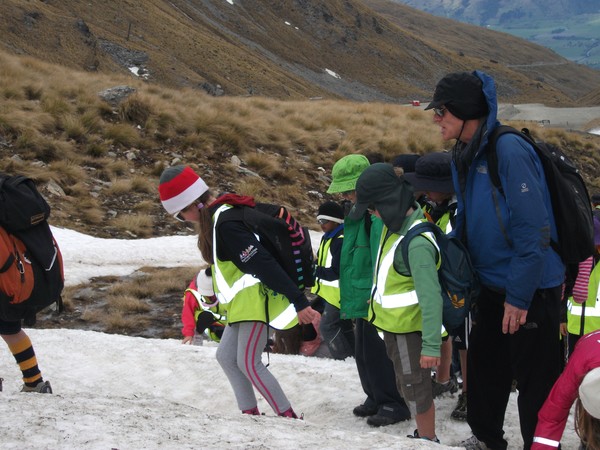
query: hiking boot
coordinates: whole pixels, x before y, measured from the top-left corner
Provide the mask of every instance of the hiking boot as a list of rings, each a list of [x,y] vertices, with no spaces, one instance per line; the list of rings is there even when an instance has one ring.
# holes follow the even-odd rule
[[[407,435],[408,438],[419,439],[437,443],[441,443],[440,442],[436,435],[436,437],[432,439],[420,436],[417,429],[415,429],[413,435]]]
[[[50,384],[48,380],[44,382],[40,381],[35,387],[31,387],[26,385],[23,385],[21,392],[29,392],[44,393],[52,394],[52,389]]]
[[[461,421],[467,421],[467,392],[459,394],[457,405],[451,414],[451,418]]]
[[[456,381],[452,376],[448,381],[444,383],[440,383],[432,379],[432,390],[433,398],[436,398],[441,395],[448,392],[448,393],[452,394],[458,391],[458,386]]]
[[[353,413],[355,416],[362,417],[367,417],[372,416],[377,414],[378,410],[376,407],[370,407],[364,404],[361,404],[353,409]]]
[[[459,443],[459,444],[456,446],[463,447],[467,450],[490,450],[484,442],[481,441],[474,435],[469,438]]]
[[[253,415],[261,415],[259,410],[257,406],[254,406],[256,407],[250,409],[244,410],[242,410],[242,414]]]

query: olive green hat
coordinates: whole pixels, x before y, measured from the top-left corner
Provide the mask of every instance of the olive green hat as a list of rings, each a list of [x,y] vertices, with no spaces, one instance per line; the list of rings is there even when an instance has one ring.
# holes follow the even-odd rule
[[[340,193],[355,190],[357,180],[362,173],[370,164],[366,156],[358,154],[352,154],[343,157],[335,163],[332,169],[332,181],[326,193]]]

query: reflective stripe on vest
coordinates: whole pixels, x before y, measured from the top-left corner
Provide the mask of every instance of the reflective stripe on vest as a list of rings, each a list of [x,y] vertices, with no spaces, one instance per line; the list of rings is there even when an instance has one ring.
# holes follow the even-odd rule
[[[270,319],[269,326],[278,330],[284,330],[290,328],[298,323],[297,320],[297,314],[293,304],[289,304],[289,305],[284,311],[274,318]]]
[[[214,267],[213,274],[215,293],[221,304],[226,304],[228,323],[234,323],[244,321],[257,321],[265,323],[274,328],[281,330],[288,329],[298,324],[295,308],[285,296],[274,292],[266,286],[257,277],[243,273],[232,261],[222,261],[218,259],[216,245],[216,226],[221,213],[231,208],[231,205],[221,205],[215,212],[213,216],[213,251]],[[231,286],[227,280],[232,280]]]
[[[197,302],[199,307],[194,312],[194,316],[196,320],[201,312],[204,311],[210,312],[217,321],[226,321],[226,315],[219,313],[219,306],[217,306],[221,303],[217,300],[213,306],[209,306],[210,304],[204,302],[202,294],[197,291],[193,289],[186,289],[185,293],[186,291],[193,295]]]
[[[586,301],[582,304],[574,302],[572,297],[569,298],[568,307],[567,326],[569,334],[582,335],[600,329],[600,264],[596,264],[591,273],[588,285],[588,296]]]
[[[418,298],[414,286],[412,278],[401,275],[393,268],[394,255],[404,236],[393,232],[386,240],[387,228],[384,225],[375,272],[371,306],[369,313],[369,318],[375,326],[386,331],[397,333],[403,333],[421,330],[422,324],[421,313],[418,303]],[[422,233],[425,237],[433,243],[439,252],[437,245],[431,233]],[[410,228],[421,222],[416,220]],[[394,242],[388,239],[395,236]]]
[[[261,283],[259,279],[249,274],[245,274],[237,269],[237,277],[231,285],[226,281],[222,271],[224,263],[218,260],[216,244],[216,226],[218,218],[223,211],[231,208],[231,205],[221,205],[215,212],[213,216],[213,257],[215,270],[213,274],[215,281],[215,294],[221,303],[227,304],[233,300],[238,293],[247,288]]]
[[[339,309],[340,307],[340,298],[339,279],[331,281],[324,280],[320,278],[316,278],[315,285],[311,288],[311,293],[317,294],[330,304]],[[340,235],[333,238],[321,241],[317,255],[317,265],[326,268],[330,268],[332,264],[331,244],[335,238],[343,238],[343,234]]]

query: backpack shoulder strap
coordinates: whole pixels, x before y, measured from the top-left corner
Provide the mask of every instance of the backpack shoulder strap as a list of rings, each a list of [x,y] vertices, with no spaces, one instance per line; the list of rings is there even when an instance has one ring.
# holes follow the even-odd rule
[[[496,146],[498,138],[503,134],[512,133],[519,136],[529,143],[535,148],[535,142],[529,134],[529,130],[524,128],[521,132],[512,127],[505,125],[500,125],[494,129],[489,138],[486,156],[488,165],[488,175],[492,184],[502,196],[505,196],[500,180],[498,170],[498,159]],[[500,215],[499,206],[496,192],[492,190],[492,195],[495,207],[495,209],[500,229],[508,245],[511,247],[513,246],[512,241],[508,236],[507,232],[503,225]]]
[[[494,129],[489,138],[487,151],[486,155],[488,164],[488,173],[493,185],[499,190],[502,195],[504,194],[500,181],[498,171],[498,160],[496,148],[498,138],[503,135],[509,133],[515,134],[519,136],[532,146],[535,151],[537,144],[530,134],[528,129],[524,128],[520,131],[507,125],[500,125]]]
[[[409,245],[412,239],[417,236],[423,233],[428,232],[432,232],[437,238],[441,232],[438,226],[428,221],[417,224],[409,229],[407,233],[401,241],[400,246],[401,251],[403,260],[408,272],[401,275],[411,276],[411,271],[409,263],[408,252]]]

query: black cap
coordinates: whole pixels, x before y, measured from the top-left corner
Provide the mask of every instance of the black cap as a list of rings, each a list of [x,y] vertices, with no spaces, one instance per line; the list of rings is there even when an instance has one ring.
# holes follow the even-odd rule
[[[422,156],[418,154],[400,154],[393,159],[392,164],[395,167],[401,167],[404,171],[404,173],[414,172],[415,168],[416,161]]]
[[[432,102],[424,109],[427,110],[444,106],[455,116],[460,119],[465,120],[475,119],[486,116],[489,111],[486,98],[482,89],[483,84],[480,78],[473,73],[463,72],[458,73],[452,73],[445,76],[437,83]]]
[[[452,155],[447,152],[436,152],[423,155],[416,163],[415,172],[405,174],[405,178],[411,183],[416,191],[426,191],[446,193],[454,193],[454,188],[451,169]]]
[[[356,190],[357,201],[348,217],[353,220],[360,220],[365,214],[370,205],[377,209],[385,225],[393,232],[399,231],[406,217],[406,213],[414,203],[413,187],[402,176],[398,177],[390,164],[384,163],[376,163],[365,169],[357,181]]]
[[[327,220],[331,222],[342,223],[344,222],[344,211],[341,205],[333,201],[328,201],[320,205],[317,215],[317,219]]]

